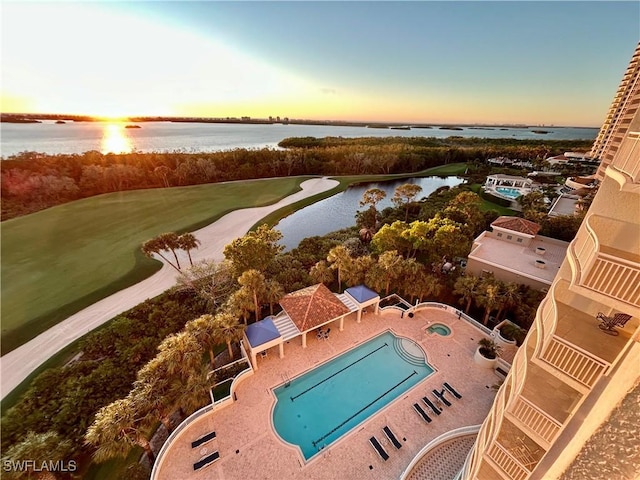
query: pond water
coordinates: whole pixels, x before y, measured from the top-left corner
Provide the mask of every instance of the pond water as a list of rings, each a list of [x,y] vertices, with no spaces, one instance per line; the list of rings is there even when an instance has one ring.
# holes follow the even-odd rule
[[[424,177],[422,178],[411,178],[387,182],[373,183],[351,187],[340,193],[306,207],[281,220],[275,228],[282,232],[283,238],[280,243],[285,246],[287,251],[297,247],[300,241],[306,237],[319,236],[355,225],[355,215],[358,210],[362,210],[366,207],[360,207],[359,203],[365,191],[372,188],[378,188],[386,192],[387,197],[376,206],[380,212],[387,207],[393,206],[391,199],[396,188],[400,185],[408,183],[419,184],[422,188],[422,192],[418,195],[418,199],[426,197],[438,188],[444,186],[452,187],[461,184],[464,180],[458,177]]]

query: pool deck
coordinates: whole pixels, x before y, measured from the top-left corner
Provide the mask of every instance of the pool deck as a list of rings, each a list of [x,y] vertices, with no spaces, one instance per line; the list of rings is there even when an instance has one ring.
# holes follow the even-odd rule
[[[364,314],[361,323],[355,323],[355,313],[345,319],[343,332],[335,325],[328,340],[318,340],[309,335],[306,349],[302,348],[300,338],[295,338],[286,343],[284,348],[285,358],[279,359],[277,349],[271,349],[266,358],[258,358],[259,370],[238,385],[236,390],[237,400],[231,405],[202,416],[182,430],[165,453],[161,466],[155,478],[159,480],[242,479],[362,479],[399,478],[416,454],[429,442],[440,435],[453,429],[482,423],[492,404],[496,392],[491,387],[501,380],[491,370],[480,367],[472,361],[478,340],[484,336],[475,328],[452,312],[436,308],[429,308],[416,312],[414,318],[402,317],[398,311]],[[281,441],[271,426],[271,414],[275,399],[270,389],[283,383],[284,375],[292,378],[390,328],[397,335],[413,339],[425,349],[429,363],[436,368],[435,372],[306,463],[298,449]],[[446,394],[453,406],[445,408],[440,416],[429,414],[433,421],[427,425],[417,414],[411,406],[427,394],[432,399],[431,389],[442,389],[443,382],[448,382],[463,396],[459,401]],[[197,472],[193,472],[193,463],[215,451],[220,451],[219,460]],[[446,337],[425,332],[427,325],[438,322],[450,326],[452,334]],[[388,461],[383,461],[369,443],[370,436],[376,436],[389,455]],[[192,450],[190,442],[211,431],[216,431],[216,439]],[[402,444],[402,449],[396,450],[381,430],[386,425],[390,427]]]

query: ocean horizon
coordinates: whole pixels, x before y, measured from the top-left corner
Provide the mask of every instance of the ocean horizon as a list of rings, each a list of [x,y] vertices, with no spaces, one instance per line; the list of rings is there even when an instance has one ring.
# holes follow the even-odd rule
[[[364,126],[340,126],[334,125],[223,123],[159,122],[132,122],[121,124],[109,122],[67,122],[61,125],[52,120],[46,120],[41,123],[0,123],[1,138],[0,153],[3,160],[26,151],[50,154],[80,154],[89,151],[98,151],[106,154],[136,151],[144,153],[177,151],[189,153],[196,153],[240,149],[279,148],[278,143],[287,137],[343,137],[347,138],[368,137],[425,137],[444,138],[452,136],[486,138],[505,138],[525,140],[595,140],[599,129],[586,127],[517,127],[479,126],[453,127],[446,125],[435,125],[430,128],[371,128]],[[124,128],[134,124],[141,128]]]

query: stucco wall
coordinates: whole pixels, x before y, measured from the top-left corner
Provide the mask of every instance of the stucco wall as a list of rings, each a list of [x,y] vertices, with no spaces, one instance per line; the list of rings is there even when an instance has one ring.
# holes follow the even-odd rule
[[[562,480],[628,480],[640,477],[640,383],[623,399],[620,405],[613,412],[610,418],[599,428],[585,445],[573,462],[560,478]]]

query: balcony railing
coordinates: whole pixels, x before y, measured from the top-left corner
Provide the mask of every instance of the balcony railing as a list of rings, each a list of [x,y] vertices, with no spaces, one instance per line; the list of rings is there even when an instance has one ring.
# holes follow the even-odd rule
[[[561,423],[552,418],[526,399],[519,397],[515,403],[511,413],[516,418],[534,433],[547,443],[547,446],[551,444],[562,427]]]
[[[635,306],[640,305],[640,269],[638,264],[605,254],[599,253],[585,277],[583,286]]]
[[[490,449],[488,450],[487,455],[491,460],[494,463],[502,470],[507,477],[513,480],[525,480],[531,472],[515,458],[501,445],[497,442],[494,442]]]
[[[554,367],[588,389],[591,389],[595,383],[605,372],[609,365],[608,363],[591,355],[575,346],[568,343],[554,334],[540,359]]]
[[[581,286],[631,305],[636,306],[640,305],[640,264],[631,260],[603,253],[590,217],[584,223],[586,230],[585,235],[579,235],[569,248],[569,262],[572,266],[572,284]]]

